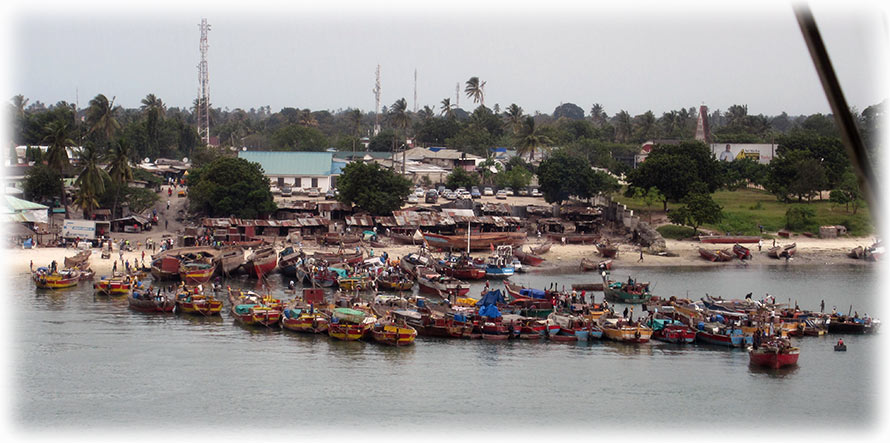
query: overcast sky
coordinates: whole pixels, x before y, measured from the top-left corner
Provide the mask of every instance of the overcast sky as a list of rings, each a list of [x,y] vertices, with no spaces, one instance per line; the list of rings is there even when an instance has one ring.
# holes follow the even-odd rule
[[[486,82],[485,102],[487,106],[518,104],[527,112],[551,113],[560,103],[573,102],[589,112],[592,103],[601,102],[610,116],[623,109],[635,115],[651,109],[658,116],[669,110],[705,104],[721,111],[733,104],[748,104],[749,113],[774,115],[785,111],[793,115],[830,111],[789,2],[744,2],[716,7],[704,2],[632,2],[630,7],[607,3],[589,6],[550,0],[535,2],[502,2],[482,7],[472,2],[449,2],[430,8],[426,2],[391,3],[374,10],[364,2],[301,8],[256,1],[239,3],[251,9],[221,9],[190,2],[166,3],[158,10],[111,7],[101,3],[47,5],[21,2],[6,16],[10,56],[7,97],[17,94],[49,104],[63,99],[85,107],[92,96],[103,93],[125,107],[137,107],[145,94],[154,93],[170,106],[190,106],[197,94],[200,19],[205,16],[210,23],[208,64],[213,106],[245,109],[268,105],[276,112],[284,106],[334,110],[352,107],[374,111],[374,71],[379,62],[382,74],[382,106],[404,97],[413,109],[414,73],[417,69],[418,108],[428,104],[438,109],[443,97],[455,101],[455,86],[476,75]],[[887,98],[887,14],[875,1],[831,8],[821,2],[811,6],[850,104],[861,109]],[[465,109],[475,108],[461,91],[460,104]]]

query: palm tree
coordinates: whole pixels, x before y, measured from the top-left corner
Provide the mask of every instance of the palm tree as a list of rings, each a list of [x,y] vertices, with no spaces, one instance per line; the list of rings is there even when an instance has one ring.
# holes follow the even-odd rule
[[[407,127],[410,121],[410,119],[407,113],[407,104],[406,99],[402,98],[394,102],[388,112],[393,126],[396,130],[396,137],[393,141],[393,157],[396,149],[396,140],[401,141],[403,132]],[[403,160],[403,172],[404,174],[405,165]]]
[[[12,98],[12,103],[16,111],[16,115],[20,118],[24,118],[25,109],[29,101],[30,100],[26,98],[20,94],[16,95]]]
[[[435,113],[433,109],[428,106],[424,106],[420,111],[418,111],[417,115],[425,122],[430,120],[434,117]]]
[[[105,157],[105,159],[109,164],[108,174],[112,182],[117,185],[112,213],[114,218],[116,216],[118,207],[118,203],[121,192],[134,177],[133,171],[130,165],[130,159],[132,151],[128,142],[122,138],[116,143],[112,145]]]
[[[99,206],[97,197],[105,191],[105,181],[110,179],[108,173],[100,167],[100,158],[99,154],[93,145],[89,144],[80,150],[80,156],[82,168],[75,182],[79,189],[75,202],[78,207],[83,210],[85,218],[89,218],[91,211]]]
[[[70,135],[70,128],[67,122],[56,120],[48,124],[45,128],[47,134],[43,140],[48,146],[46,157],[47,165],[62,177],[64,177],[64,170],[70,165],[67,152],[67,148],[76,145]],[[67,199],[63,185],[60,196],[63,207],[67,207]]]
[[[622,110],[614,117],[616,121],[616,137],[620,142],[625,143],[627,142],[631,135],[633,126],[632,118],[627,111]]]
[[[602,126],[606,121],[607,115],[604,111],[603,105],[599,103],[594,103],[590,111],[591,117],[592,122],[598,125],[598,126]]]
[[[362,113],[359,109],[354,109],[348,113],[348,117],[354,128],[355,137],[353,140],[353,161],[355,156],[356,148],[356,144],[357,140],[360,136]]]
[[[451,105],[450,98],[446,98],[441,101],[441,116],[452,117],[454,114],[454,105]]]
[[[114,115],[120,107],[116,108],[113,106],[114,96],[110,102],[104,94],[99,94],[89,102],[89,107],[87,110],[87,121],[90,133],[97,133],[101,135],[106,143],[110,143],[113,138],[115,131],[121,127]]]
[[[141,101],[142,105],[140,108],[147,118],[147,124],[146,128],[150,153],[157,155],[159,151],[159,125],[165,113],[165,107],[162,101],[153,94],[149,94]]]
[[[547,137],[538,133],[536,127],[535,122],[533,117],[527,116],[524,121],[519,134],[517,146],[517,155],[521,157],[525,153],[529,153],[529,161],[533,160],[535,150],[539,148],[548,146],[552,144],[552,141]]]
[[[518,135],[522,127],[523,123],[523,109],[514,103],[507,107],[505,114],[505,118],[506,122],[513,130],[514,135]]]
[[[466,83],[465,92],[468,98],[473,98],[474,103],[481,102],[481,105],[484,106],[484,89],[486,82],[481,80],[477,77],[473,76]]]
[[[655,136],[655,126],[656,120],[654,115],[651,110],[634,118],[636,119],[638,130],[638,137],[642,142],[654,136]]]

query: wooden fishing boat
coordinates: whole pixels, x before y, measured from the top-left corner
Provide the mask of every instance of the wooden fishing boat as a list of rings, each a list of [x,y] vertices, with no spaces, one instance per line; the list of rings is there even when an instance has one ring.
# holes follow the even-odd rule
[[[865,250],[862,246],[858,246],[854,248],[853,248],[850,253],[847,253],[848,257],[856,259],[861,259],[865,257]]]
[[[845,352],[847,349],[846,344],[842,343],[838,343],[834,345],[834,351],[841,352]]]
[[[364,274],[363,276],[351,276],[338,278],[337,283],[341,290],[348,291],[362,291],[370,289],[372,286],[372,279]]]
[[[229,287],[229,299],[231,306],[231,313],[236,321],[244,325],[249,326],[260,325],[268,327],[275,327],[279,324],[282,310],[281,301],[270,296],[263,297],[251,291],[245,292],[240,292],[236,295]]]
[[[579,283],[573,284],[571,286],[573,290],[578,290],[578,291],[582,290],[587,291],[603,291],[603,283]]]
[[[743,330],[738,328],[730,328],[718,323],[700,323],[696,335],[696,341],[708,344],[730,347],[744,347],[747,341]]]
[[[254,277],[258,278],[272,273],[276,267],[278,258],[276,251],[273,247],[263,247],[252,253],[246,260],[245,266],[250,277]]]
[[[323,235],[317,238],[318,242],[323,245],[354,245],[359,243],[362,241],[362,237],[359,235],[342,235],[338,233],[324,233]]]
[[[612,270],[613,259],[603,260],[594,260],[586,258],[582,258],[580,267],[583,271],[600,270]]]
[[[76,268],[83,269],[83,265],[88,265],[88,260],[91,254],[91,250],[85,250],[77,253],[74,257],[65,257],[64,262],[64,268]]]
[[[797,364],[800,352],[799,348],[791,346],[790,342],[786,339],[779,338],[775,338],[762,344],[755,349],[753,346],[749,347],[749,356],[751,365],[771,368],[776,369]]]
[[[97,293],[104,295],[114,296],[119,295],[125,295],[129,294],[135,282],[133,278],[117,273],[110,277],[103,276],[94,284],[94,288]]]
[[[406,324],[399,325],[392,322],[375,324],[370,331],[373,340],[379,343],[394,346],[405,346],[413,344],[417,335],[417,330]]]
[[[735,244],[732,249],[733,254],[741,260],[751,259],[752,255],[749,248],[743,246],[739,244]]]
[[[652,296],[650,291],[648,282],[637,282],[630,278],[625,282],[615,282],[607,279],[608,273],[604,273],[603,278],[603,291],[606,299],[622,303],[638,304],[647,302]]]
[[[289,246],[279,252],[278,266],[280,274],[297,278],[296,270],[297,266],[302,262],[303,254],[297,251],[295,251],[293,247]]]
[[[629,324],[623,321],[616,319],[608,319],[601,325],[603,332],[603,336],[611,340],[623,342],[640,343],[648,342],[652,334],[652,329],[645,326]]]
[[[566,244],[593,244],[600,240],[601,235],[597,234],[577,233],[571,232],[573,233],[549,233],[547,236],[548,240],[563,243],[563,239]]]
[[[511,329],[499,319],[482,321],[478,328],[482,339],[500,341],[509,339],[511,335]]]
[[[227,247],[224,247],[220,250],[218,255],[214,259],[217,263],[217,267],[222,274],[228,275],[234,272],[243,265],[245,260],[243,248],[236,246],[231,246]]]
[[[699,236],[699,241],[702,243],[719,243],[726,244],[757,243],[761,240],[761,236],[732,236],[711,235],[707,236]]]
[[[473,328],[472,324],[468,322],[465,315],[452,312],[440,312],[432,311],[427,308],[418,308],[418,311],[400,310],[395,310],[390,313],[396,318],[402,320],[417,330],[418,334],[422,336],[452,338],[468,338],[472,332]]]
[[[331,316],[331,320],[328,326],[328,335],[334,338],[345,341],[355,341],[363,338],[376,322],[376,318],[366,312],[358,310],[346,308],[335,308]]]
[[[285,309],[281,318],[281,326],[287,329],[299,332],[303,332],[319,334],[327,332],[330,324],[330,316],[322,311],[318,310],[313,307],[293,307]]]
[[[135,289],[128,297],[129,308],[136,311],[150,313],[154,313],[159,312],[164,313],[173,311],[175,306],[175,301],[164,294],[152,294],[150,290]]]
[[[696,336],[696,331],[689,327],[675,320],[655,318],[647,325],[653,330],[652,339],[675,344],[685,344],[694,343]]]
[[[183,288],[176,294],[175,302],[176,306],[175,311],[179,313],[194,315],[211,316],[216,316],[221,315],[223,304],[222,300],[218,300],[211,294],[196,293],[198,291],[190,291],[189,288]]]
[[[537,255],[538,256],[542,255],[546,253],[551,249],[552,243],[553,242],[548,242],[538,246],[530,246],[530,250],[533,255]]]
[[[442,274],[459,279],[470,280],[475,280],[484,279],[486,276],[486,270],[477,267],[465,257],[461,257],[454,261],[444,260],[436,263],[436,270]]]
[[[466,295],[469,291],[469,284],[445,275],[438,274],[430,268],[419,266],[414,269],[417,273],[417,280],[421,292],[436,294],[452,294],[458,296]]]
[[[378,289],[393,291],[410,291],[416,283],[401,276],[395,275],[390,275],[386,277],[378,277],[377,280]]]
[[[426,232],[422,234],[427,244],[432,248],[437,248],[445,250],[467,250],[469,241],[469,248],[471,251],[476,250],[487,250],[493,246],[506,245],[517,246],[521,245],[526,241],[527,235],[525,232],[493,232],[471,233],[468,240],[467,234],[461,235],[445,235]]]
[[[316,252],[311,256],[317,261],[323,261],[329,263],[346,263],[352,265],[363,262],[363,252],[359,250],[352,253],[330,253]]]
[[[548,315],[548,324],[554,324],[560,327],[559,333],[556,336],[566,336],[570,335],[575,336],[577,341],[588,341],[590,330],[586,321],[579,316],[562,314],[554,312]]]
[[[723,262],[730,261],[734,256],[728,249],[722,250],[712,250],[704,248],[699,248],[699,252],[701,256],[707,260],[714,262]]]
[[[534,266],[540,266],[546,259],[530,253],[525,253],[519,247],[514,253],[514,257],[518,258],[523,265]]]
[[[80,271],[73,269],[62,269],[61,271],[51,272],[49,268],[41,267],[32,273],[32,278],[39,289],[62,289],[76,286],[80,279]]]
[[[151,265],[151,270],[150,272],[154,280],[174,280],[179,278],[179,270],[181,262],[180,257],[175,255],[166,255],[162,257],[153,259]]]
[[[788,245],[781,245],[773,247],[768,249],[767,255],[772,258],[789,258],[793,256],[796,252],[796,242]]]
[[[201,261],[182,262],[179,269],[180,279],[187,285],[197,285],[209,282],[216,270],[217,264],[209,260]]]
[[[832,315],[828,324],[828,332],[833,334],[837,333],[842,334],[868,334],[877,332],[880,323],[877,323],[854,317],[841,315]]]
[[[388,235],[392,239],[397,243],[401,244],[412,245],[422,244],[423,240],[422,238],[418,240],[413,237],[413,235],[402,234],[400,233],[392,232]]]
[[[601,244],[596,245],[598,252],[605,258],[612,258],[616,257],[619,249],[617,245]]]

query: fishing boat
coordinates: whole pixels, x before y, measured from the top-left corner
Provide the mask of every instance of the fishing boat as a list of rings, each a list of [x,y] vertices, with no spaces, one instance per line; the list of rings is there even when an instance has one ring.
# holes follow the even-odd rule
[[[159,258],[154,258],[151,263],[151,270],[150,272],[154,280],[174,280],[179,278],[179,270],[181,261],[179,256],[171,255],[166,255]]]
[[[236,246],[229,246],[227,247],[223,247],[215,258],[218,268],[223,275],[228,275],[234,272],[243,265],[245,260],[243,248]]]
[[[615,258],[617,255],[619,249],[617,245],[613,245],[602,243],[596,245],[597,249],[601,255],[605,258]]]
[[[416,329],[403,323],[399,324],[394,322],[376,323],[370,330],[373,340],[379,343],[394,346],[405,346],[413,344],[417,335]]]
[[[724,250],[714,250],[703,248],[699,248],[698,251],[702,258],[714,262],[723,262],[730,261],[734,256],[730,253],[728,249]]]
[[[488,319],[480,322],[478,326],[478,330],[481,334],[481,338],[485,340],[493,340],[500,341],[509,339],[512,333],[511,329],[499,318],[495,319]]]
[[[767,255],[772,258],[789,258],[793,256],[796,252],[796,242],[788,245],[779,245],[768,249]]]
[[[72,269],[74,268],[83,269],[89,265],[88,260],[91,254],[91,250],[85,250],[77,253],[74,257],[64,257],[64,268]]]
[[[861,259],[865,257],[866,250],[861,246],[856,246],[858,247],[853,248],[850,253],[847,253],[848,257],[856,259]]]
[[[757,243],[761,240],[761,236],[738,236],[740,235],[733,236],[710,235],[706,236],[699,236],[699,241],[702,243],[719,243],[726,244]]]
[[[204,260],[202,261],[181,262],[179,270],[180,278],[186,285],[197,285],[209,282],[216,270],[217,263],[208,260]]]
[[[603,260],[594,260],[587,258],[582,258],[580,266],[583,271],[600,270],[612,270],[613,259]]]
[[[410,291],[413,287],[415,283],[399,275],[390,275],[377,278],[377,284],[379,289],[393,291]]]
[[[753,258],[749,248],[743,246],[737,243],[733,246],[732,251],[735,256],[741,260],[747,260]]]
[[[39,289],[62,289],[76,286],[80,278],[80,271],[73,269],[62,269],[61,271],[53,272],[48,268],[44,267],[39,267],[36,271],[32,272],[32,278]]]
[[[828,332],[833,334],[837,333],[842,334],[868,334],[877,332],[881,322],[877,320],[859,318],[855,316],[843,315],[832,315],[828,324]]]
[[[514,275],[516,269],[509,263],[505,262],[503,258],[494,256],[492,256],[484,267],[486,278],[508,278]]]
[[[164,313],[173,311],[175,306],[175,301],[164,294],[160,293],[152,294],[151,289],[134,289],[128,298],[129,308],[136,311],[151,313],[160,312]]]
[[[622,319],[611,318],[605,320],[601,326],[603,332],[603,336],[611,340],[615,341],[637,343],[643,343],[648,342],[651,337],[653,330],[645,326],[630,324]]]
[[[757,347],[751,346],[748,348],[749,352],[750,364],[756,366],[766,367],[776,369],[797,364],[800,352],[799,348],[791,345],[788,339],[778,337],[761,344]]]
[[[521,248],[519,248],[514,252],[514,256],[524,265],[531,266],[540,266],[546,259],[530,253],[526,253],[521,250]]]
[[[330,322],[330,316],[323,312],[312,307],[291,307],[284,310],[281,319],[281,326],[292,331],[313,333],[318,334],[327,333]]]
[[[296,270],[299,264],[301,264],[303,260],[303,255],[299,252],[295,251],[293,247],[289,246],[279,252],[278,265],[279,271],[282,275],[297,277]]]
[[[452,257],[449,259],[441,260],[436,263],[436,268],[438,272],[451,277],[467,280],[477,280],[486,278],[486,271],[474,265],[468,256],[464,255],[457,257]]]
[[[329,287],[333,287],[337,282],[340,277],[338,273],[326,267],[316,267],[307,274],[313,287],[319,287],[324,288]]]
[[[211,294],[200,293],[196,288],[181,287],[175,298],[175,312],[186,314],[206,316],[216,316],[221,315],[223,304],[222,300],[218,300]]]
[[[119,295],[125,295],[129,294],[134,284],[134,280],[128,276],[119,273],[115,273],[110,277],[103,276],[94,284],[94,288],[97,293],[104,295],[114,296]]]
[[[615,282],[608,279],[608,272],[603,272],[603,291],[606,299],[622,303],[638,304],[647,302],[652,296],[650,291],[648,282],[638,282],[629,277],[627,282]]]
[[[522,244],[526,241],[527,235],[525,232],[493,232],[471,233],[468,235],[446,235],[424,232],[423,234],[424,239],[431,248],[437,248],[445,250],[485,250],[493,246],[505,245],[518,246]]]
[[[544,254],[548,252],[551,248],[553,242],[547,242],[543,244],[536,246],[530,246],[530,250],[533,255],[539,256]]]
[[[466,295],[469,291],[469,284],[448,276],[442,275],[427,267],[417,266],[415,270],[417,274],[417,280],[421,292],[436,294],[445,294],[459,296]]]
[[[587,341],[590,335],[590,330],[586,321],[582,318],[578,316],[572,315],[560,314],[555,312],[548,315],[548,323],[557,325],[560,327],[558,335],[566,336],[569,335],[575,336],[577,341]]]
[[[359,275],[357,276],[350,276],[338,278],[337,283],[341,290],[348,291],[362,291],[372,288],[372,281],[370,277],[366,275]]]
[[[710,322],[699,322],[696,334],[696,340],[703,343],[721,346],[732,347],[744,347],[748,341],[742,329],[730,327],[720,323]]]
[[[236,295],[229,287],[229,300],[231,304],[231,313],[236,321],[246,326],[250,326],[259,325],[269,327],[276,327],[280,321],[282,308],[281,301],[270,296],[264,297],[251,291],[246,292],[240,292]]]
[[[335,308],[331,316],[331,320],[328,326],[328,335],[336,339],[346,341],[355,341],[363,338],[376,322],[376,318],[364,311],[347,308]]]
[[[363,253],[360,249],[352,253],[344,253],[340,252],[336,253],[331,253],[317,252],[312,255],[312,257],[316,262],[339,263],[345,263],[353,265],[363,262]]]
[[[277,265],[278,255],[273,247],[262,247],[247,257],[245,265],[247,269],[249,276],[258,278],[269,274],[273,272]]]
[[[696,336],[696,331],[676,320],[657,318],[653,318],[647,325],[653,330],[652,339],[670,343],[681,344],[685,344],[694,343]]]
[[[600,240],[601,235],[597,234],[571,232],[569,233],[549,233],[547,236],[548,240],[556,242],[564,242],[567,244],[593,244]]]
[[[834,345],[834,351],[839,352],[845,352],[847,349],[846,345],[842,340],[838,340],[840,341]]]

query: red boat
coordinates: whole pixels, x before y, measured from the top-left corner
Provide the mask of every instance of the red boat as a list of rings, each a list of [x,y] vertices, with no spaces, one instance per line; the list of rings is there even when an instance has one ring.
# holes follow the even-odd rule
[[[669,320],[657,319],[650,324],[653,330],[652,339],[670,343],[681,344],[694,342],[696,337],[696,331],[689,327],[678,322],[673,323]],[[665,324],[659,328],[654,322],[660,322]]]
[[[538,266],[542,264],[545,259],[541,257],[531,254],[523,252],[520,247],[514,251],[514,256],[520,260],[523,265],[534,266]]]
[[[469,284],[448,276],[439,274],[429,268],[419,266],[414,269],[417,273],[417,279],[421,292],[437,294],[453,294],[457,296],[461,296],[466,295],[469,291]]]
[[[256,277],[258,278],[270,274],[277,266],[278,255],[273,247],[264,247],[253,252],[247,259],[245,266],[247,269],[250,277]]]
[[[749,248],[742,246],[739,244],[735,244],[732,249],[732,252],[741,260],[751,259],[752,257],[751,253]]]
[[[467,250],[469,241],[469,250],[487,250],[494,246],[506,245],[517,246],[523,244],[526,240],[527,234],[523,232],[483,232],[481,233],[471,233],[468,240],[467,234],[459,235],[445,235],[430,233],[423,233],[424,238],[431,248],[437,248],[445,250]]]
[[[727,250],[712,250],[703,248],[699,248],[699,252],[701,256],[707,260],[714,262],[723,262],[731,260],[734,256]]]
[[[702,243],[717,243],[724,244],[747,243],[757,243],[761,240],[761,236],[727,236],[711,235],[709,236],[699,236],[699,241]]]
[[[467,256],[462,256],[454,261],[445,260],[444,263],[437,263],[436,267],[439,272],[450,277],[467,280],[475,280],[484,279],[486,275],[485,269],[477,267],[471,262]]]
[[[508,326],[498,319],[494,321],[484,321],[480,327],[476,326],[481,331],[482,339],[489,340],[505,340],[509,339],[511,335],[511,331]]]
[[[760,345],[756,349],[749,347],[750,364],[752,365],[778,369],[787,366],[796,365],[799,357],[799,348],[791,346],[787,339],[777,338]]]
[[[192,262],[182,262],[179,269],[180,279],[187,285],[197,285],[209,282],[216,270],[217,266],[215,262],[200,262],[194,261]]]

